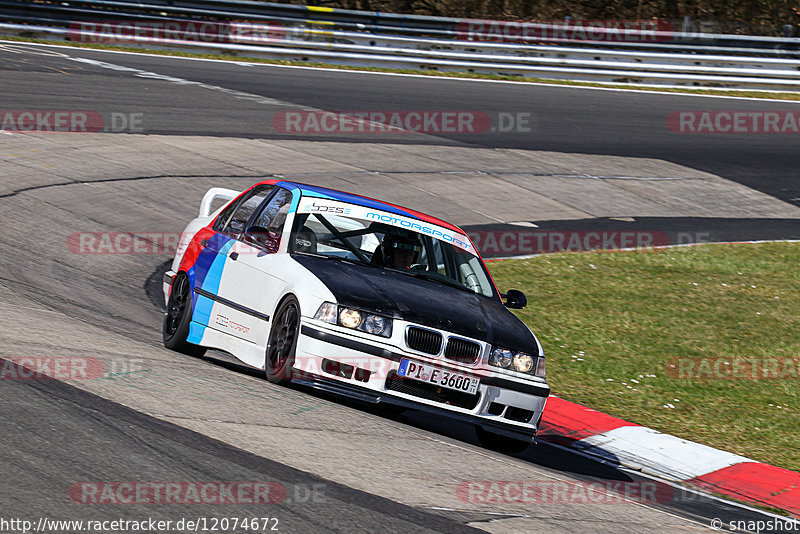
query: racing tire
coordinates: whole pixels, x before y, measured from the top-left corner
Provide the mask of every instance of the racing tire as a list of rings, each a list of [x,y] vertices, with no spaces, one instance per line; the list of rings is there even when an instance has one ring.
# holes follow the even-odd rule
[[[163,343],[166,348],[191,356],[201,356],[206,352],[206,348],[187,341],[192,314],[192,303],[190,282],[186,273],[179,273],[174,279],[165,311],[162,331],[163,337]]]
[[[300,318],[299,304],[296,298],[291,296],[282,302],[275,314],[273,323],[270,332],[266,350],[265,365],[265,373],[268,381],[275,384],[288,384],[292,378],[292,371],[299,334]]]
[[[533,441],[525,441],[493,433],[484,429],[481,425],[476,425],[475,430],[478,441],[483,447],[498,452],[509,454],[519,454],[526,451]]]

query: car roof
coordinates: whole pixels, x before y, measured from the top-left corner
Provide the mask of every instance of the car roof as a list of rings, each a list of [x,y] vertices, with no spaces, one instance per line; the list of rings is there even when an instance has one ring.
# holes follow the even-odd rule
[[[462,229],[452,224],[432,216],[414,210],[364,196],[309,184],[278,179],[269,179],[256,185],[269,184],[283,186],[289,189],[299,189],[302,196],[329,199],[381,210],[434,224],[462,234],[467,234]]]

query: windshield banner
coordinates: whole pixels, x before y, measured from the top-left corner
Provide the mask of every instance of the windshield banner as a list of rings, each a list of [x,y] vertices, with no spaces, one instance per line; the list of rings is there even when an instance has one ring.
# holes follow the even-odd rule
[[[297,213],[305,213],[329,215],[338,215],[346,217],[379,222],[389,225],[410,230],[451,244],[476,256],[477,253],[466,235],[420,220],[368,207],[331,200],[311,197],[303,197]]]

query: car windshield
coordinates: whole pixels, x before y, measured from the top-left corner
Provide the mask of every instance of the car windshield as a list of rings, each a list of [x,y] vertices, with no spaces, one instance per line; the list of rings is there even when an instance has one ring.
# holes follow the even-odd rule
[[[484,265],[467,238],[462,234],[431,224],[385,212],[346,203],[311,199],[302,203],[295,218],[290,239],[290,252],[312,254],[372,266],[391,269],[418,278],[487,296],[494,296],[494,286]]]

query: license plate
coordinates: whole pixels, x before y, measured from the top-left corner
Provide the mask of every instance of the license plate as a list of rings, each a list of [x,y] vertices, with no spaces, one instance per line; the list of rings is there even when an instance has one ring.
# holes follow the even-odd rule
[[[479,378],[466,375],[446,370],[442,368],[424,364],[406,359],[401,359],[398,371],[398,375],[411,379],[422,381],[442,387],[471,394],[476,394],[480,382]]]

